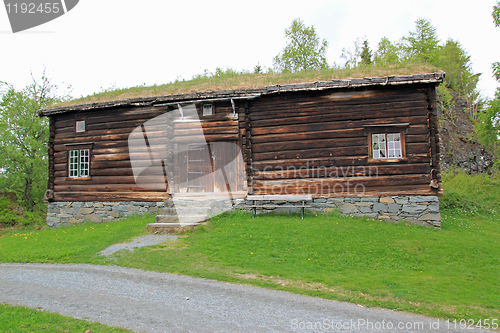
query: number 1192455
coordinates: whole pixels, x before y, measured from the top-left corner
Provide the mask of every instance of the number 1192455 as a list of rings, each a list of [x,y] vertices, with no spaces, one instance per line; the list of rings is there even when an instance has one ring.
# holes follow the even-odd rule
[[[33,3],[20,3],[16,2],[10,3],[9,1],[6,5],[8,14],[20,14],[18,13],[25,14],[32,14],[43,13],[47,14],[51,13],[58,14],[61,10],[61,4],[56,2],[54,3],[46,2],[48,3],[40,3],[37,7],[37,4]]]

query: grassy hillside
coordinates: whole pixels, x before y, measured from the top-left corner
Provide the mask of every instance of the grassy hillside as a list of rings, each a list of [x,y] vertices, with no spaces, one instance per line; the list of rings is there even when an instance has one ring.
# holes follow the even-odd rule
[[[261,74],[241,73],[230,70],[222,71],[218,71],[214,74],[209,74],[199,75],[190,80],[182,80],[160,85],[148,86],[141,86],[108,90],[85,97],[76,99],[53,106],[75,105],[79,104],[117,100],[140,97],[145,97],[180,94],[186,93],[251,88],[260,88],[272,85],[322,81],[336,79],[343,79],[369,77],[376,77],[394,75],[406,75],[436,72],[438,69],[430,64],[408,63],[406,64],[394,65],[382,67],[360,67],[353,69],[330,69],[319,71],[312,71],[293,73],[277,73]]]

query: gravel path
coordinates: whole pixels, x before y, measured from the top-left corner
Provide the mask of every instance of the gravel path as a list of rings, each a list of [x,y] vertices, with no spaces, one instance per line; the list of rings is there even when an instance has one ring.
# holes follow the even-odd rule
[[[82,264],[0,264],[0,302],[31,307],[38,307],[76,318],[83,318],[140,332],[320,332],[457,332],[448,328],[445,321],[426,317],[386,310],[366,308],[353,304],[332,301],[244,285],[238,285],[165,273],[148,272],[134,269],[111,266],[97,266]]]
[[[126,249],[132,251],[137,248],[156,245],[162,243],[170,241],[174,241],[179,237],[174,235],[144,235],[133,238],[130,242],[116,244],[112,245],[99,253],[101,255],[109,256],[114,253],[121,250]]]

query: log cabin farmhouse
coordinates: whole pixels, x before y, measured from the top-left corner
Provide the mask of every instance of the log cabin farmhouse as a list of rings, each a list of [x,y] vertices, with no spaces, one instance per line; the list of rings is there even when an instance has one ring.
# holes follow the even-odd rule
[[[436,86],[443,81],[444,73],[437,73],[323,81],[310,83],[274,85],[266,87],[146,97],[56,107],[39,110],[39,115],[49,117],[50,123],[48,188],[45,197],[49,203],[47,224],[56,226],[89,220],[103,222],[134,213],[159,213],[156,222],[168,221],[169,215],[196,215],[208,197],[212,200],[207,208],[209,212],[242,208],[249,205],[247,195],[282,195],[282,200],[274,201],[275,207],[287,203],[287,195],[308,195],[312,198],[307,204],[312,210],[327,211],[335,209],[344,214],[415,223],[440,227],[439,202],[442,187],[439,163],[439,144],[436,95]]]

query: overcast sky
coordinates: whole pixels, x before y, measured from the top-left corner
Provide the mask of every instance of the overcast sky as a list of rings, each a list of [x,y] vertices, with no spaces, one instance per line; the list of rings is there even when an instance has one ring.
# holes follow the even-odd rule
[[[256,64],[271,68],[273,57],[279,53],[285,45],[284,32],[294,18],[301,18],[307,26],[314,25],[319,36],[329,42],[328,63],[342,63],[340,58],[342,47],[352,47],[355,39],[366,37],[373,51],[382,37],[386,36],[392,41],[397,41],[415,27],[414,21],[421,17],[431,20],[442,42],[449,38],[458,40],[471,57],[473,71],[482,73],[479,89],[486,96],[492,97],[497,85],[491,74],[490,64],[500,60],[500,28],[495,28],[490,14],[496,0],[465,1],[461,0],[372,0],[258,1],[179,1],[81,0],[76,7],[62,17],[26,31],[12,34],[5,7],[0,7],[0,79],[21,88],[30,83],[30,70],[37,79],[45,68],[52,81],[62,87],[72,85],[74,97],[91,94],[113,86],[126,87],[167,83],[178,78],[189,79],[205,70],[214,71],[216,67],[252,70]]]

